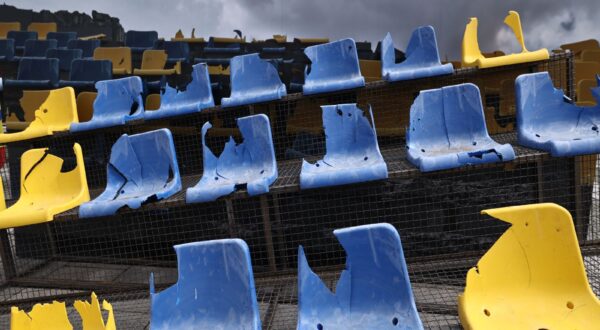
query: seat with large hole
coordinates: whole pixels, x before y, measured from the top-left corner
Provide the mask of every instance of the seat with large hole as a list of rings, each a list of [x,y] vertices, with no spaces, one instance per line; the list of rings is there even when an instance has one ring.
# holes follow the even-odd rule
[[[25,123],[20,129],[24,127],[23,131],[12,133],[4,133],[0,134],[0,143],[6,143],[25,140],[51,135],[55,132],[64,131],[68,130],[71,123],[78,121],[77,110],[74,90],[68,86],[64,88],[47,91],[27,91],[24,96],[28,93],[37,94],[32,97],[45,97],[45,99],[33,113],[33,119],[28,125],[26,124],[30,119],[25,112],[21,118],[17,118],[21,115],[15,115],[18,121]]]
[[[20,196],[18,201],[10,207],[0,212],[0,229],[17,227],[52,221],[55,215],[73,208],[90,199],[84,166],[82,150],[79,144],[75,143],[73,147],[75,168],[67,171],[63,166],[64,160],[52,154],[50,150],[46,148],[27,150],[21,157],[21,171]]]
[[[600,129],[598,125],[600,121],[600,106],[583,107],[572,104],[571,100],[567,99],[561,90],[554,88],[551,78],[547,72],[527,74],[519,76],[516,81],[517,130],[519,143],[524,146],[549,152],[556,157],[568,157],[587,154],[592,154],[600,152]],[[596,88],[595,96],[597,101],[600,90]]]
[[[406,59],[400,63],[396,63],[395,49],[392,38],[389,32],[383,40],[381,48],[381,60],[382,64],[381,69],[383,79],[390,81],[398,81],[453,74],[453,66],[451,63],[441,64],[437,44],[435,32],[432,26],[422,26],[413,31],[406,50]]]
[[[407,154],[408,160],[424,172],[448,169],[469,165],[512,161],[515,157],[515,152],[510,144],[500,144],[491,139],[487,130],[480,94],[477,86],[469,83],[421,91],[411,107],[410,114],[410,125],[407,134]]]
[[[303,87],[303,94],[307,95],[351,89],[362,87],[366,84],[364,78],[361,74],[356,45],[353,39],[344,39],[334,42],[306,47],[304,52],[311,62],[305,69],[305,81]]]
[[[355,329],[417,329],[423,329],[416,307],[399,234],[391,224],[381,223],[334,230],[334,234],[346,252],[346,266],[339,277],[334,294],[310,267],[301,245],[298,250],[298,330]]]
[[[218,159],[206,144],[206,133],[212,127],[209,122],[205,123],[202,128],[203,162],[203,175],[198,184],[186,190],[186,203],[195,203],[211,201],[235,191],[240,185],[246,185],[248,194],[252,196],[269,192],[269,186],[277,179],[278,173],[269,118],[263,114],[237,118],[237,124],[244,140],[239,145],[231,136]]]
[[[254,282],[252,266],[248,246],[244,241],[239,239],[225,239],[219,240],[197,242],[178,245],[174,246],[177,256],[178,270],[178,282],[159,293],[155,293],[154,280],[152,274],[150,280],[151,312],[151,328],[156,330],[177,329],[202,329],[257,330],[261,329],[261,323]]]
[[[521,49],[520,53],[487,58],[481,53],[478,42],[478,21],[476,17],[471,18],[465,29],[462,44],[462,67],[473,67],[486,68],[532,62],[545,60],[549,59],[549,53],[546,48],[534,51],[528,51],[525,44],[519,14],[514,11],[510,11],[503,22],[510,27],[520,45]]]
[[[303,159],[300,177],[300,189],[306,189],[348,184],[388,178],[387,166],[379,150],[376,131],[371,108],[369,107],[368,118],[356,104],[341,104],[337,105],[321,106],[323,123],[325,131],[326,153],[323,159],[312,164]]]
[[[99,81],[95,85],[98,92],[97,96],[94,102],[94,111],[91,121],[74,123],[70,127],[70,131],[75,132],[85,131],[107,127],[123,125],[128,122],[133,120],[142,119],[144,115],[144,111],[142,93],[143,88],[141,79],[136,76],[126,77],[127,78]]]
[[[145,110],[144,115],[144,119],[148,120],[168,117],[182,115],[201,111],[206,108],[214,107],[214,101],[208,71],[206,64],[201,63],[193,66],[191,77],[191,81],[185,86],[185,90],[181,90],[177,88],[172,87],[167,84],[164,91],[160,96],[160,107],[156,110]]]
[[[161,200],[169,197],[181,190],[182,185],[176,157],[172,134],[168,129],[161,129],[133,135],[123,134],[112,147],[109,161],[107,165],[107,184],[105,190],[95,199],[80,206],[79,211],[79,218],[85,218],[107,216],[115,214],[118,210],[124,207],[136,209],[144,204]]]
[[[589,285],[572,218],[567,210],[558,205],[549,203],[525,205],[485,210],[481,213],[512,224],[467,274],[465,291],[459,298],[459,315],[464,329],[597,329],[600,324],[600,302]]]
[[[275,66],[271,63],[260,58],[258,54],[250,54],[232,57],[230,64],[231,82],[231,95],[227,98],[222,98],[221,103],[223,107],[231,107],[277,100],[287,95],[286,88],[280,79],[279,74]]]

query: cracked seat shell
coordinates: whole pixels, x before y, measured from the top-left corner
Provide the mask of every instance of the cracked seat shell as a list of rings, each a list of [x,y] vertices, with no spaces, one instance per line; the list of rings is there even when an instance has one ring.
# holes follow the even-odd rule
[[[27,150],[21,157],[21,179],[19,200],[12,206],[0,212],[0,229],[17,227],[52,221],[55,215],[73,208],[90,199],[83,159],[83,155],[80,145],[75,142],[73,149],[76,161],[76,166],[73,170],[62,173],[63,159],[51,154],[47,148]]]
[[[504,329],[598,329],[600,325],[600,302],[591,289],[588,281],[572,218],[568,211],[556,204],[547,203],[516,206],[485,210],[481,212],[511,225],[478,262],[477,266],[468,271],[464,293],[459,298],[459,315],[463,326],[468,330],[475,329],[497,330]]]

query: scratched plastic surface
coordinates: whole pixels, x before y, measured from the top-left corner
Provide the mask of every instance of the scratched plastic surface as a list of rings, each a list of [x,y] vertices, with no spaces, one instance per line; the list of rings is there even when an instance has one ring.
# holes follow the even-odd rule
[[[122,207],[126,206],[133,209],[139,208],[142,204],[167,198],[180,191],[182,186],[171,132],[166,128],[153,131],[132,135],[123,134],[115,143],[112,148],[109,162],[107,168],[107,186],[104,192],[95,199],[80,206],[79,211],[79,217],[84,218],[105,216],[114,214]]]
[[[229,139],[219,157],[215,156],[205,143],[206,132],[212,127],[210,123],[205,123],[202,129],[202,143],[203,147],[204,171],[202,178],[196,186],[189,188],[186,192],[186,203],[194,203],[212,201],[219,197],[232,193],[237,186],[245,184],[249,195],[256,195],[265,193],[269,191],[269,186],[274,182],[278,175],[277,166],[269,119],[265,114],[237,118],[237,123],[244,140],[241,144],[237,145],[233,138]]]
[[[395,228],[389,224],[381,223],[335,230],[334,233],[346,252],[346,267],[337,283],[335,293],[331,292],[309,266],[302,247],[299,248],[298,304],[299,308],[298,330],[348,329],[409,330],[424,329],[417,311],[407,269],[400,238]]]
[[[487,131],[479,90],[476,85],[468,83],[435,89],[421,91],[411,107],[410,114],[410,126],[407,135],[408,160],[424,172],[455,168],[467,165],[512,161],[516,156],[510,144],[499,144],[491,139]]]
[[[225,239],[190,243],[175,246],[178,264],[178,279],[177,283],[159,293],[155,293],[153,276],[150,280],[151,304],[151,330],[181,329],[245,330],[261,330],[261,325],[252,268],[248,246],[242,239]]]

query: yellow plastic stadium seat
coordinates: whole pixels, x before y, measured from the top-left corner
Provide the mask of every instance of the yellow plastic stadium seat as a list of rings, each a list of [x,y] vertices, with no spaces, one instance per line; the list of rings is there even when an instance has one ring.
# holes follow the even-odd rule
[[[163,50],[146,50],[143,52],[141,68],[139,69],[134,69],[134,75],[147,76],[149,75],[152,76],[169,75],[177,73],[180,66],[179,61],[174,68],[170,69],[165,69],[165,65],[167,61],[167,53]]]
[[[77,39],[84,40],[89,40],[102,39],[106,38],[106,34],[97,34],[88,36],[80,37]]]
[[[487,68],[508,65],[530,62],[545,60],[549,58],[548,50],[544,48],[530,53],[525,46],[519,15],[516,11],[510,11],[504,21],[513,31],[522,49],[522,53],[487,58],[482,54],[479,47],[477,31],[478,27],[478,22],[477,18],[471,18],[465,29],[462,45],[462,67],[472,67]]]
[[[275,34],[277,35],[273,35],[273,40],[274,40],[278,43],[286,43],[287,41],[287,35],[279,35]]]
[[[84,301],[77,301],[73,304],[82,319],[83,330],[116,330],[116,325],[112,305],[103,299],[102,308],[109,313],[108,314],[106,325],[104,322],[98,299],[95,293],[92,291],[91,298],[91,303]]]
[[[80,92],[77,96],[76,103],[79,122],[86,122],[92,119],[93,113],[93,104],[96,98],[97,94],[96,92]]]
[[[585,40],[577,42],[566,44],[561,45],[560,48],[564,50],[570,50],[573,54],[575,58],[580,58],[581,54],[584,50],[591,50],[600,49],[600,45],[597,40],[593,39],[587,39],[589,40]]]
[[[591,88],[597,88],[597,81],[594,79],[585,79],[578,81],[576,91],[577,97],[577,105],[582,106],[593,106],[597,104],[597,103],[591,92]]]
[[[161,94],[148,94],[146,98],[144,107],[145,111],[149,111],[158,110],[160,107],[161,102],[160,95]]]
[[[113,75],[127,75],[131,74],[132,70],[132,60],[131,49],[128,47],[99,47],[94,50],[93,58],[96,60],[111,60],[113,67]]]
[[[314,44],[330,43],[329,42],[329,38],[295,38],[294,40],[301,43]]]
[[[237,38],[218,37],[212,37],[212,41],[215,43],[245,43],[246,41],[246,37],[240,38],[242,39],[235,37]]]
[[[577,84],[579,81],[589,79],[595,79],[596,74],[600,74],[600,63],[596,62],[575,60],[574,63],[574,82]]]
[[[600,63],[600,49],[586,49],[581,52],[581,56],[580,56],[582,61],[588,61]]]
[[[12,131],[17,131],[26,129],[35,118],[35,111],[39,108],[48,97],[51,91],[47,90],[24,90],[22,96],[20,100],[20,106],[23,113],[24,121],[19,120],[19,119],[15,113],[11,113],[7,116],[6,121],[6,126],[7,130]]]
[[[365,78],[367,82],[377,81],[382,79],[381,72],[381,62],[376,60],[359,60],[360,71]]]
[[[19,31],[21,30],[21,26],[20,22],[0,22],[0,39],[6,39],[9,30],[10,31]]]
[[[27,150],[21,157],[21,193],[18,201],[10,207],[0,212],[0,229],[16,227],[52,221],[55,214],[74,208],[82,203],[90,200],[83,159],[82,151],[80,145],[75,143],[73,148],[77,165],[72,171],[62,172],[63,160],[49,153],[47,148]]]
[[[57,32],[57,24],[54,22],[49,22],[45,23],[39,22],[31,22],[26,30],[31,31],[36,31],[38,35],[38,39],[43,40],[47,39],[46,38],[47,33],[52,32]]]
[[[54,301],[53,303],[45,304],[35,304],[32,309],[31,312],[27,313],[17,307],[11,307],[11,330],[72,330],[73,328],[68,318],[65,303]]]
[[[533,204],[527,205],[486,210],[482,212],[512,225],[495,243],[479,261],[477,266],[470,269],[467,275],[465,291],[459,298],[459,314],[462,325],[466,329],[504,330],[509,329],[576,329],[587,330],[600,329],[600,302],[591,289],[589,285],[571,216],[567,210],[555,204]]]
[[[209,75],[225,75],[229,76],[230,74],[230,67],[228,66],[225,68],[219,65],[215,66],[208,66],[208,69]]]
[[[44,136],[51,135],[55,132],[68,130],[72,122],[78,122],[77,110],[73,88],[69,87],[59,89],[51,90],[46,100],[40,105],[38,109],[34,111],[34,120],[28,125],[26,129],[20,132],[4,134],[0,134],[0,143],[6,143],[30,139]]]

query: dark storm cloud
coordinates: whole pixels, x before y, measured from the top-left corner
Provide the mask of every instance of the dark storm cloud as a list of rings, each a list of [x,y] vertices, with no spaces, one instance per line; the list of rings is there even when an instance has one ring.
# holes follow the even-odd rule
[[[517,51],[517,45],[511,32],[503,26],[502,22],[508,10],[515,9],[521,14],[527,46],[530,50],[542,47],[554,48],[565,42],[589,38],[600,38],[596,22],[600,14],[600,7],[595,0],[552,1],[544,0],[519,1],[515,0],[500,1],[430,0],[412,1],[390,0],[164,0],[127,0],[105,0],[96,2],[73,0],[66,0],[50,2],[38,0],[20,0],[7,3],[26,8],[41,9],[68,9],[89,12],[93,9],[119,17],[125,29],[157,29],[162,36],[170,37],[181,27],[187,36],[194,26],[199,36],[234,36],[233,29],[240,29],[250,38],[264,39],[278,33],[287,34],[289,38],[298,37],[328,37],[332,39],[351,37],[358,41],[368,40],[373,42],[373,47],[387,32],[391,32],[398,48],[404,49],[413,29],[420,25],[433,25],[436,29],[441,56],[455,59],[459,58],[463,31],[469,17],[479,17],[479,40],[482,50],[487,51],[498,49]]]

